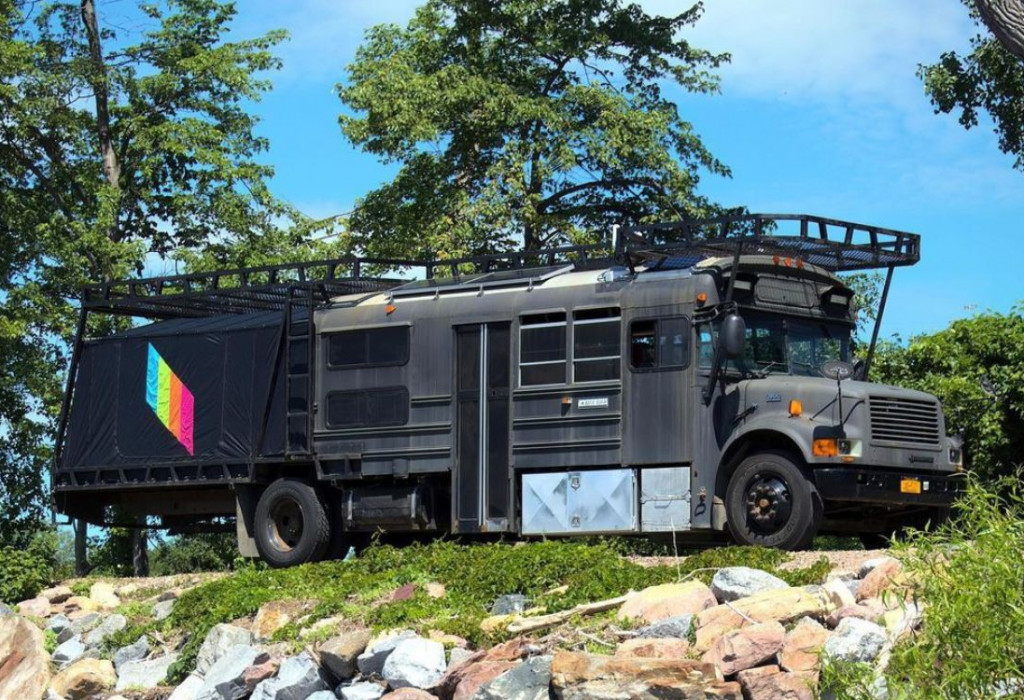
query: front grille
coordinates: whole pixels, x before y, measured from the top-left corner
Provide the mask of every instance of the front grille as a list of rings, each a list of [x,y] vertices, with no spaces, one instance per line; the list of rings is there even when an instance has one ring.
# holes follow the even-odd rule
[[[869,401],[872,441],[879,442],[938,447],[940,442],[940,411],[938,403],[934,401],[904,398],[871,396]]]

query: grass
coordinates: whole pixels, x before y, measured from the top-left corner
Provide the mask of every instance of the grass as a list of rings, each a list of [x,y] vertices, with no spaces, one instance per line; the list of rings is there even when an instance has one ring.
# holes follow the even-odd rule
[[[646,567],[623,558],[617,543],[561,540],[510,544],[500,543],[465,545],[442,541],[403,547],[373,546],[351,562],[333,561],[275,570],[258,565],[247,566],[230,576],[204,584],[180,596],[169,618],[155,623],[132,605],[129,626],[109,639],[111,648],[132,643],[142,634],[156,630],[169,637],[188,631],[180,660],[170,669],[170,679],[182,679],[193,667],[198,648],[212,626],[254,615],[264,603],[286,599],[315,601],[308,619],[292,623],[275,634],[275,640],[298,640],[300,629],[319,619],[335,615],[377,629],[407,627],[425,633],[432,630],[458,635],[477,645],[501,640],[502,632],[489,639],[478,628],[494,600],[501,594],[523,593],[533,604],[554,612],[682,578],[697,578],[708,582],[717,568],[742,565],[769,571],[795,586],[822,582],[829,568],[824,559],[804,569],[782,571],[778,568],[790,555],[780,551],[745,547],[708,549],[671,565]],[[408,583],[420,584],[412,598],[394,603],[382,603],[392,591]],[[424,583],[442,583],[448,592],[439,600],[426,595]],[[569,586],[565,593],[551,593],[551,588]]]

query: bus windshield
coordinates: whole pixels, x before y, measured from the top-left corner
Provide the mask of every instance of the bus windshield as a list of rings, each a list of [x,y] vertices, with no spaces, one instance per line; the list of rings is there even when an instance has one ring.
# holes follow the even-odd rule
[[[819,367],[825,362],[831,360],[849,361],[851,327],[831,321],[791,318],[769,314],[744,311],[742,314],[746,325],[746,340],[744,357],[727,362],[726,369],[744,374],[763,373],[820,376]],[[700,366],[708,369],[711,365],[715,354],[709,326],[705,325],[700,328]]]

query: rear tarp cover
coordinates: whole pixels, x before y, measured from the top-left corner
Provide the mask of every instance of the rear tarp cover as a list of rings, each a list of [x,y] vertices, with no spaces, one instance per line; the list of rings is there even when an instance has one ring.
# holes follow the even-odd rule
[[[89,341],[83,345],[60,469],[133,466],[178,462],[247,462],[255,456],[282,455],[284,442],[284,391],[283,370],[275,384],[263,446],[257,445],[278,349],[281,314],[255,314],[251,315],[165,321],[134,329],[118,336]]]

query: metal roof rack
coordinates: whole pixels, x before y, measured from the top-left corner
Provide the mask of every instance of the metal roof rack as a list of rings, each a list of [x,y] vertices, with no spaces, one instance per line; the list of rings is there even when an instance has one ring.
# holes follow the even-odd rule
[[[760,254],[792,258],[836,272],[843,272],[914,265],[920,258],[920,236],[912,233],[803,214],[746,214],[698,220],[639,226],[619,229],[617,251],[631,268],[644,263],[649,270],[688,267],[708,257]]]

